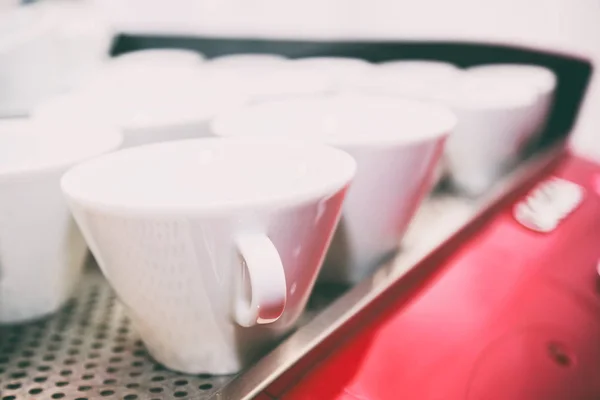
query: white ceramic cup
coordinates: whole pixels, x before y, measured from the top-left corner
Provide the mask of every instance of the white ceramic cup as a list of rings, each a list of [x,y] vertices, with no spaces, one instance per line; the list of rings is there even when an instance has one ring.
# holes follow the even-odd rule
[[[154,49],[146,49],[133,51],[125,53],[113,58],[109,62],[110,66],[119,66],[123,65],[127,66],[133,64],[139,64],[147,66],[177,66],[179,65],[184,66],[199,67],[205,59],[204,55],[196,51],[184,49],[170,48],[158,48]]]
[[[349,283],[357,282],[369,274],[382,260],[395,252],[410,221],[420,202],[431,186],[434,167],[442,153],[445,140],[456,122],[452,113],[438,106],[386,96],[360,95],[345,94],[313,97],[263,103],[228,112],[216,117],[212,125],[213,132],[218,136],[237,137],[259,136],[307,138],[328,143],[346,151],[356,159],[358,168],[356,177],[346,200],[342,219],[321,275],[322,280]]]
[[[199,69],[204,65],[204,55],[192,50],[182,49],[161,48],[157,49],[150,49],[138,50],[122,54],[107,60],[103,67],[90,76],[79,89],[88,90],[93,87],[101,90],[105,87],[123,86],[125,90],[132,87],[148,85],[185,79],[196,79]]]
[[[438,94],[441,88],[445,87],[459,79],[462,75],[463,71],[455,66],[442,62],[406,60],[378,64],[354,82],[353,89],[367,93],[386,94],[407,97],[425,101],[434,99]]]
[[[0,323],[18,323],[42,317],[57,311],[70,297],[80,275],[87,249],[85,243],[72,219],[60,189],[60,178],[69,167],[81,161],[119,148],[122,138],[117,131],[83,132],[76,127],[41,125],[28,119],[0,121]]]
[[[362,59],[349,57],[329,57],[324,56],[320,57],[310,57],[300,58],[293,61],[298,67],[310,69],[321,73],[329,79],[334,90],[344,90],[351,86],[357,81],[361,79],[364,74],[368,73],[373,66],[370,62]]]
[[[77,119],[89,125],[97,123],[108,124],[121,130],[124,136],[124,147],[128,147],[157,142],[209,136],[208,126],[209,120],[219,111],[247,101],[246,97],[240,93],[229,90],[204,77],[201,68],[176,66],[154,68],[143,65],[130,65],[117,70],[109,71],[106,77],[97,79],[79,91],[52,100],[41,105],[32,113],[39,119],[51,120],[55,119],[66,120]]]
[[[530,132],[530,118],[536,107],[537,93],[529,87],[520,85],[510,84],[502,80],[480,79],[467,74],[460,80],[440,91],[438,100],[452,109],[458,118],[458,125],[446,143],[445,160],[450,172],[451,179],[455,186],[468,195],[475,196],[483,194],[518,158],[523,142]]]
[[[377,64],[353,83],[352,89],[359,92],[378,94],[384,94],[412,98],[423,101],[433,101],[438,95],[440,89],[452,84],[461,78],[463,73],[461,69],[450,63],[440,61],[420,60],[397,60]],[[434,186],[448,174],[447,166],[443,157],[437,164],[432,185]]]
[[[557,80],[555,73],[551,70],[545,67],[537,65],[515,64],[489,64],[472,67],[467,69],[468,73],[478,77],[488,77],[497,80],[503,80],[511,84],[516,84],[533,87],[538,93],[535,108],[532,113],[530,130],[531,136],[528,141],[537,140],[546,127],[548,118],[553,104]]]
[[[108,56],[113,37],[113,32],[110,26],[88,3],[64,0],[37,2],[0,14],[0,89],[0,117],[28,116],[32,109],[47,99],[61,92],[71,90],[100,67]]]
[[[57,44],[57,50],[60,55],[59,60],[61,62],[60,73],[57,77],[59,87],[65,91],[71,90],[87,79],[104,65],[105,61],[109,58],[110,49],[116,32],[108,21],[93,4],[86,1],[72,0],[45,0],[33,5],[40,8],[40,12],[53,19],[54,26],[53,31]]]
[[[312,95],[332,91],[332,82],[329,76],[319,70],[300,67],[292,61],[276,61],[259,62],[246,58],[240,58],[234,63],[207,63],[207,67],[203,71],[207,79],[225,90],[236,92],[248,98],[250,102],[258,102],[303,95]]]
[[[404,59],[388,61],[377,64],[378,68],[385,69],[394,70],[398,72],[410,73],[415,72],[432,76],[453,75],[460,71],[460,68],[453,64],[448,62],[437,60]]]
[[[303,311],[338,220],[346,190],[355,172],[355,161],[344,152],[325,146],[290,141],[257,139],[247,140],[210,138],[157,144],[123,150],[75,167],[63,177],[62,186],[73,213],[99,265],[127,309],[149,351],[159,362],[172,369],[189,373],[229,374],[239,371],[276,338],[288,331]]]
[[[41,100],[55,93],[59,90],[56,78],[61,72],[61,63],[57,38],[54,32],[54,22],[45,14],[40,12],[40,8],[33,5],[26,5],[0,13],[0,117],[15,117],[28,115],[31,109]]]
[[[264,67],[277,66],[282,63],[287,61],[287,58],[281,55],[265,53],[240,53],[236,54],[230,54],[216,57],[209,60],[210,65],[220,67],[249,66]]]

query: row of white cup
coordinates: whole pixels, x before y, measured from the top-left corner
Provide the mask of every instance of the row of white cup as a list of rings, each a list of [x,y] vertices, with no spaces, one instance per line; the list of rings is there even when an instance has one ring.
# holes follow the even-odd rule
[[[108,50],[115,33],[92,4],[71,0],[45,0],[32,5],[24,6],[0,14],[0,87],[0,116],[23,115],[56,94],[73,90],[79,94],[95,92],[93,104],[85,105],[88,111],[113,120],[120,118],[120,125],[127,126],[126,145],[154,141],[138,129],[162,123],[202,123],[214,112],[234,102],[243,102],[250,98],[258,100],[289,95],[320,93],[332,90],[348,90],[396,95],[440,102],[452,109],[459,116],[459,126],[448,144],[445,165],[440,166],[439,173],[448,172],[458,188],[472,195],[482,193],[514,158],[520,148],[541,131],[552,102],[556,81],[553,72],[539,66],[507,65],[483,66],[462,70],[448,63],[415,61],[391,62],[375,65],[359,59],[327,57],[302,59],[287,63],[283,57],[271,54],[222,57],[206,62],[201,54],[182,50],[138,52],[107,62]],[[167,99],[154,99],[148,92],[165,90]]]
[[[143,145],[115,151],[122,142],[119,130],[32,119],[3,124],[0,143],[7,156],[1,172],[3,221],[0,232],[2,275],[0,282],[0,316],[5,321],[15,321],[50,313],[62,305],[76,284],[86,248],[70,218],[60,187],[94,257],[127,309],[151,354],[168,367],[185,372],[233,373],[293,326],[303,310],[325,259],[322,279],[354,282],[365,276],[378,261],[394,252],[413,213],[430,187],[435,164],[439,159],[446,139],[457,122],[453,114],[443,107],[390,96],[351,94],[321,94],[234,107],[213,120],[212,131],[223,137],[179,140]]]
[[[290,60],[274,55],[242,55],[221,57],[206,61],[199,53],[183,50],[151,50],[130,53],[115,59],[77,90],[37,108],[36,115],[62,116],[78,111],[73,118],[95,119],[104,122],[110,121],[125,131],[125,146],[199,135],[201,129],[208,136],[207,121],[216,113],[233,105],[293,96],[340,92],[383,94],[440,103],[452,109],[459,119],[459,125],[448,144],[444,161],[437,172],[449,174],[456,187],[471,195],[478,195],[485,191],[506,168],[511,166],[524,147],[539,137],[551,108],[556,84],[555,74],[545,67],[529,65],[483,65],[464,70],[444,62],[410,60],[373,64],[357,59],[337,57],[321,57]]]
[[[79,225],[97,261],[130,312],[152,354],[169,367],[188,372],[228,373],[240,368],[248,355],[290,329],[302,310],[325,255],[343,202],[343,216],[321,278],[355,282],[369,273],[379,260],[394,252],[415,209],[432,184],[433,169],[440,158],[447,135],[452,139],[463,122],[441,106],[400,99],[396,94],[367,94],[362,90],[348,90],[353,75],[338,72],[350,64],[374,67],[359,60],[324,59],[288,62],[274,56],[225,58],[200,66],[200,57],[184,52],[140,52],[113,61],[81,89],[38,108],[30,119],[0,125],[3,154],[0,172],[3,223],[0,227],[0,322],[18,321],[50,313],[65,302],[76,283],[86,247],[71,222],[57,183],[66,170],[85,159],[118,149],[123,135],[127,146],[212,135],[237,137],[233,139],[183,141],[122,151],[78,166],[63,179],[63,186]],[[236,259],[238,252],[246,261],[252,289],[245,293]],[[295,140],[308,140],[340,147],[344,153],[320,145],[294,144]],[[359,167],[345,202],[345,189],[354,174],[354,162]],[[314,82],[322,82],[322,90],[314,91]],[[478,139],[472,137],[465,141],[467,148]]]

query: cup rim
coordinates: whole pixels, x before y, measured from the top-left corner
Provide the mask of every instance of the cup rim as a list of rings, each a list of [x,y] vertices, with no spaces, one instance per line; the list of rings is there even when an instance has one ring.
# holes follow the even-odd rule
[[[339,149],[311,141],[273,139],[265,138],[197,138],[149,144],[120,150],[81,163],[69,169],[61,178],[61,189],[68,200],[73,203],[95,211],[107,213],[132,216],[153,214],[168,215],[214,215],[239,212],[244,210],[277,209],[295,206],[317,198],[334,195],[350,185],[356,173],[356,163],[353,157]],[[178,148],[184,147],[190,150],[197,146],[198,151],[214,148],[224,148],[226,152],[228,146],[243,146],[247,149],[269,147],[274,151],[289,149],[293,151],[308,151],[320,156],[319,160],[326,169],[334,165],[336,169],[329,177],[321,177],[322,182],[313,181],[303,189],[281,191],[276,194],[253,196],[226,201],[217,201],[185,203],[168,201],[164,203],[141,202],[134,200],[104,199],[99,199],[85,190],[78,182],[85,182],[87,177],[92,176],[101,169],[109,179],[111,174],[117,173],[116,166],[129,158],[129,164],[133,165],[132,160],[145,154],[159,154],[164,151],[176,152]],[[322,162],[326,157],[328,162]]]
[[[54,149],[57,155],[49,154],[47,159],[37,159],[33,162],[15,166],[0,166],[0,181],[5,181],[22,177],[28,175],[36,174],[59,169],[66,169],[85,160],[113,151],[121,147],[123,140],[123,135],[117,130],[102,126],[91,127],[76,124],[58,123],[42,124],[32,118],[20,118],[12,120],[23,127],[9,128],[16,131],[3,132],[0,136],[0,145],[3,140],[10,140],[11,136],[26,140],[29,145],[39,140],[42,145],[51,143],[64,143],[58,147],[51,149],[47,146],[43,148],[49,151]],[[59,132],[48,132],[48,130],[59,130]],[[65,150],[66,145],[69,149]]]
[[[403,134],[402,128],[397,129],[398,133],[379,137],[359,135],[359,138],[344,137],[340,136],[327,138],[316,136],[308,136],[308,140],[320,141],[329,145],[346,149],[357,148],[377,148],[395,146],[406,146],[418,144],[430,141],[443,139],[450,135],[458,123],[458,119],[453,112],[443,105],[385,94],[359,93],[350,91],[331,94],[321,94],[290,97],[262,102],[243,105],[226,111],[217,115],[210,123],[210,130],[218,137],[242,137],[243,133],[247,129],[247,125],[240,122],[243,115],[258,110],[287,103],[290,108],[305,109],[297,104],[315,103],[330,100],[342,99],[346,97],[364,100],[371,98],[390,102],[400,108],[404,106],[413,107],[413,110],[419,110],[430,117],[427,122],[432,123],[430,128],[417,134],[407,135]],[[274,134],[262,132],[257,136],[274,137]],[[374,120],[374,129],[378,129],[376,122]],[[431,122],[437,117],[436,125]],[[280,137],[290,137],[283,134]]]

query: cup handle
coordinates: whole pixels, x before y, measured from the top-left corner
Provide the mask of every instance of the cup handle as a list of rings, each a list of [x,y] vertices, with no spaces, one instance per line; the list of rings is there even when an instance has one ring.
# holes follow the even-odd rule
[[[258,233],[240,235],[236,239],[236,244],[241,260],[241,271],[235,273],[234,300],[234,320],[243,327],[250,327],[255,325],[272,323],[278,320],[283,313],[286,303],[287,289],[284,270],[281,259],[277,250],[271,241],[265,234]]]

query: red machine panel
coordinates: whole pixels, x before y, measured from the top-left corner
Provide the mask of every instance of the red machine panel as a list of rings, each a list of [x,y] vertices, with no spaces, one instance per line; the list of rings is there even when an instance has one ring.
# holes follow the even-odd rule
[[[288,400],[396,400],[400,399],[441,400],[467,399],[472,400],[600,400],[600,283],[597,266],[600,255],[600,165],[568,155],[553,171],[541,178],[539,184],[558,177],[577,184],[583,193],[582,200],[558,212],[556,227],[548,232],[539,232],[523,226],[514,217],[515,205],[530,199],[537,192],[532,191],[502,204],[496,215],[475,235],[445,258],[437,273],[407,301],[403,299],[389,305],[374,319],[344,341],[328,349],[331,353],[324,357],[308,356],[315,362],[301,362],[267,390],[272,397]],[[548,191],[541,193],[543,214],[552,213]]]

